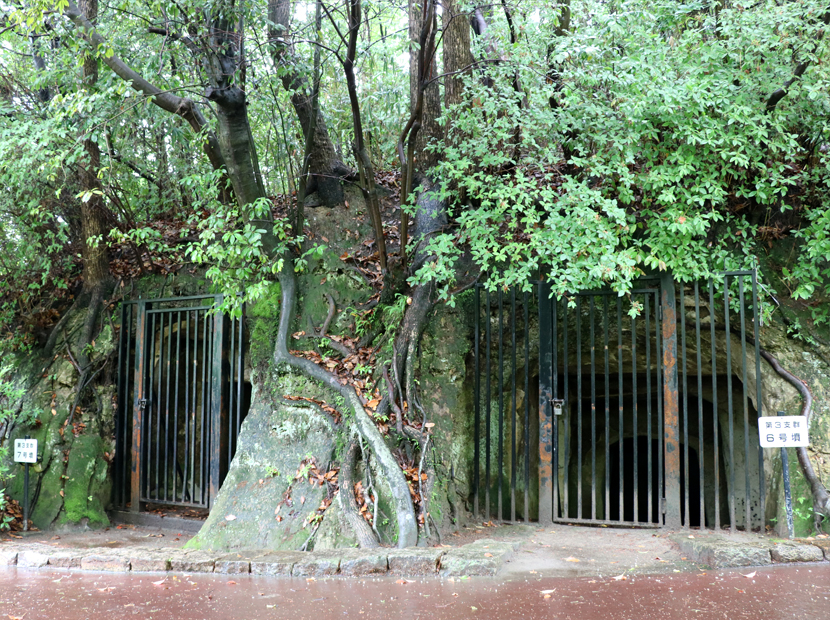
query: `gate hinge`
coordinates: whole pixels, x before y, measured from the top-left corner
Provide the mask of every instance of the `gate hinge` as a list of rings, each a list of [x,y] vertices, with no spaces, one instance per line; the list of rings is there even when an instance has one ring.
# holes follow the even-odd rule
[[[139,399],[138,401],[138,405],[140,410],[143,411],[145,410],[147,403],[147,399]]]
[[[666,497],[662,497],[661,500],[661,512],[664,516],[665,515],[667,511],[667,502]]]

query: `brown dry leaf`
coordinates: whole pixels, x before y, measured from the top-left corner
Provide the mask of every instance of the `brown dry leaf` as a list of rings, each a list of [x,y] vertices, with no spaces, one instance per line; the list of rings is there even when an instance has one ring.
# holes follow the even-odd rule
[[[395,582],[398,584],[404,585],[406,584],[411,582],[405,579],[400,579]]]
[[[485,553],[484,556],[487,557],[493,557],[493,554],[491,553]]]
[[[227,585],[235,585],[238,583],[236,582],[231,580],[231,581],[226,582]]]
[[[373,399],[369,401],[368,402],[366,406],[373,410],[377,410],[376,409],[380,402],[381,401],[377,399]]]
[[[571,556],[567,558],[566,557],[564,561],[569,562],[580,562],[580,560],[579,559],[572,556]]]

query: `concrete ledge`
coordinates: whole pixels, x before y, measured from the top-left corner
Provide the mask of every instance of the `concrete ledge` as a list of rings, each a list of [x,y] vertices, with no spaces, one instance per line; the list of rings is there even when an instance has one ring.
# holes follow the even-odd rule
[[[259,556],[251,560],[250,565],[251,573],[255,575],[270,576],[291,576],[293,567],[297,563],[305,559],[302,553],[298,552],[289,552],[285,553],[276,553]]]
[[[727,537],[716,534],[702,534],[690,539],[689,535],[677,534],[670,538],[679,545],[681,550],[692,561],[710,566],[714,568],[757,566],[767,565],[771,563],[770,544],[751,536],[733,536]]]
[[[803,544],[792,542],[774,544],[771,550],[771,556],[773,561],[779,563],[804,562],[816,562],[824,560],[824,554],[820,548],[811,544]]]
[[[242,559],[237,555],[230,555],[216,559],[214,572],[225,574],[247,574],[251,572],[251,565],[250,561]]]
[[[128,558],[122,556],[106,554],[85,555],[81,560],[80,566],[82,570],[87,570],[111,572],[126,572],[130,571],[130,562]]]
[[[170,570],[170,561],[165,555],[157,553],[147,552],[143,553],[136,553],[129,556],[131,568],[132,572],[165,572]]]
[[[46,566],[50,556],[39,551],[31,550],[25,550],[18,553],[17,558],[17,566],[23,568],[38,568]]]
[[[413,576],[433,574],[438,570],[439,562],[445,551],[444,549],[432,548],[419,548],[414,548],[389,550],[387,554],[389,570],[393,573],[408,576]]]
[[[18,550],[2,550],[0,553],[0,566],[12,566],[17,565],[18,559]]]
[[[203,552],[179,552],[170,556],[170,570],[176,572],[205,573],[213,573],[215,565],[215,557]]]
[[[507,542],[503,542],[487,539],[482,539],[471,544],[449,550],[441,560],[440,571],[441,576],[493,576],[499,571],[503,564],[511,558],[515,550],[514,544]]]
[[[69,550],[61,550],[49,555],[48,563],[48,567],[70,569],[78,569],[82,567],[82,558],[89,553],[85,550],[79,550],[71,549]]]

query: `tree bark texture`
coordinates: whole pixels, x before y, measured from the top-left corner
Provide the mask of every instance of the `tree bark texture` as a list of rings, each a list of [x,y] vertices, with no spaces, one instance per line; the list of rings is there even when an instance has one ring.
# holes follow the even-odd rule
[[[84,147],[87,154],[87,160],[81,174],[81,187],[86,193],[81,202],[80,211],[84,283],[84,289],[91,290],[100,287],[109,277],[109,262],[105,243],[103,238],[106,233],[104,222],[105,206],[97,174],[100,168],[100,150],[98,142],[88,137],[84,139]],[[86,54],[83,59],[82,78],[82,88],[94,91],[98,78],[98,60],[95,54]],[[81,6],[91,23],[95,23],[98,13],[98,0],[82,0]]]
[[[327,129],[327,125],[321,111],[317,111],[315,124],[311,122],[314,111],[311,90],[303,74],[298,70],[290,33],[291,0],[269,0],[268,5],[269,30],[268,37],[274,64],[281,69],[283,86],[290,95],[291,102],[303,132],[304,138],[308,139],[309,129],[313,131],[308,167],[310,176],[306,190],[308,194],[316,192],[324,205],[331,206],[343,202],[344,198],[341,182],[341,178],[352,173],[343,163],[337,154]]]
[[[432,142],[436,142],[441,139],[442,135],[441,129],[437,121],[441,114],[441,106],[438,81],[429,84],[424,88],[422,113],[419,132],[416,137],[414,160],[408,164],[415,173],[424,173],[436,164],[438,158],[437,153],[427,151],[425,147]],[[419,41],[424,24],[424,3],[430,0],[410,0],[409,7],[410,67],[410,113],[414,112],[417,103],[420,77],[419,72],[418,53]],[[427,82],[437,76],[437,55],[433,54],[431,59],[427,59],[430,64],[425,76]]]
[[[445,94],[444,103],[447,108],[462,101],[463,85],[463,78],[471,72],[471,66],[474,61],[471,51],[470,23],[469,16],[462,11],[459,0],[445,0],[443,4],[443,57],[444,73],[448,75],[445,80]],[[446,136],[447,141],[452,139],[452,130],[447,127]]]

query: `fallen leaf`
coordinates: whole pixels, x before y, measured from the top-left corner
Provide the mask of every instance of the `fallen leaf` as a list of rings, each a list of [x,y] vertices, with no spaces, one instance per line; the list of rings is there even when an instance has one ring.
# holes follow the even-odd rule
[[[754,572],[744,575],[743,576],[750,579],[754,578],[756,575],[757,571],[752,571]]]
[[[235,585],[238,583],[232,580],[225,583],[228,585]]]
[[[230,514],[225,517],[225,519],[228,521],[233,521],[237,519],[236,515]]]
[[[547,594],[542,597],[546,599],[551,598],[551,595],[549,594]]]
[[[491,553],[485,553],[484,556],[487,557],[493,557],[493,554]]]
[[[153,582],[152,581],[153,585],[159,586],[162,585],[166,582],[166,578],[161,580]]]
[[[98,587],[98,591],[103,592],[107,592],[115,589],[115,587],[109,586],[111,587],[99,588]]]
[[[613,579],[618,581],[621,580],[627,580],[627,576],[626,576],[622,574],[614,577],[613,578]]]
[[[564,561],[569,562],[580,562],[580,560],[579,559],[572,556],[571,556],[567,558],[566,557]]]
[[[539,592],[544,595],[548,594],[547,595],[551,594],[555,592],[555,589],[552,589],[548,590],[543,590]]]
[[[395,582],[398,584],[404,585],[405,584],[410,583],[408,580],[404,579],[400,579]]]

